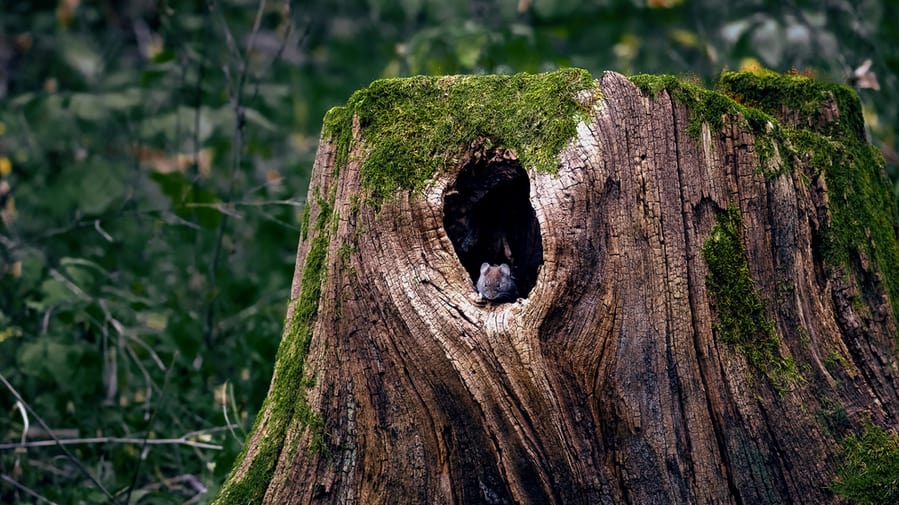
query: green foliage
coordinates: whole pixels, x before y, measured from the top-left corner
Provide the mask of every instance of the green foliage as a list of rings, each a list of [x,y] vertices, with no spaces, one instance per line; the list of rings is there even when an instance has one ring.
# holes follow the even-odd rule
[[[861,505],[891,505],[899,503],[899,435],[894,431],[887,431],[877,426],[868,424],[861,436],[851,435],[845,438],[842,443],[842,452],[843,462],[838,471],[838,477],[830,487],[833,492]]]
[[[754,286],[749,273],[748,264],[740,233],[742,220],[738,208],[730,207],[718,214],[718,220],[703,248],[703,256],[709,268],[706,283],[713,301],[717,319],[716,329],[725,343],[734,347],[744,356],[751,365],[765,374],[779,390],[783,390],[790,382],[801,380],[792,357],[782,358],[780,354],[780,341],[771,319],[767,317],[764,303]]]
[[[177,504],[198,495],[190,480],[169,480],[184,474],[213,491],[228,472],[267,389],[284,314],[298,236],[298,220],[308,163],[289,146],[293,118],[289,95],[278,91],[296,70],[272,61],[275,55],[255,54],[243,91],[236,91],[241,69],[226,43],[226,24],[242,40],[253,26],[254,10],[224,3],[222,16],[209,16],[206,6],[175,5],[173,11],[127,11],[138,18],[118,18],[132,28],[153,27],[146,48],[116,32],[114,13],[81,4],[66,21],[63,13],[23,4],[0,16],[0,75],[13,68],[0,109],[0,157],[9,163],[0,178],[11,190],[0,199],[0,354],[0,371],[52,430],[65,430],[65,438],[122,437],[133,441],[68,445],[75,460],[61,459],[60,448],[29,448],[26,455],[0,449],[0,474],[18,474],[18,483],[60,503],[110,503],[110,496],[87,480],[79,464],[122,504],[130,492],[131,503],[159,503],[161,491]],[[20,440],[26,425],[3,388],[0,424],[3,443]],[[186,441],[215,444],[220,451],[173,445],[148,446],[143,459],[142,438],[177,439],[187,434]],[[0,483],[0,503],[28,503],[29,495]],[[292,18],[272,10],[261,24],[265,31],[293,24]],[[10,63],[2,58],[8,44],[23,44],[18,32],[30,37],[32,46],[15,46],[25,59]],[[28,441],[49,439],[31,415]]]
[[[361,168],[362,184],[376,204],[400,188],[417,189],[438,171],[457,161],[472,141],[480,140],[494,147],[516,149],[523,165],[544,172],[554,172],[558,169],[556,156],[575,136],[578,119],[588,115],[599,96],[593,78],[584,70],[567,69],[549,73],[532,75],[424,77],[379,80],[353,94],[346,106],[333,109],[326,116],[324,129],[337,145],[339,167],[346,162],[351,143],[352,118],[357,116],[367,150]],[[590,99],[578,101],[577,93],[586,91]]]

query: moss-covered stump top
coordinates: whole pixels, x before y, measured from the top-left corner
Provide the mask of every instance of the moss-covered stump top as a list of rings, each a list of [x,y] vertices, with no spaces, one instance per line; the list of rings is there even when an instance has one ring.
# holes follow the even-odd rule
[[[325,117],[324,132],[337,146],[336,169],[346,165],[351,148],[354,114],[358,119],[365,151],[361,155],[361,182],[375,205],[401,188],[410,189],[419,188],[439,170],[455,162],[473,141],[482,141],[489,147],[514,149],[523,165],[545,173],[557,171],[557,155],[575,135],[578,121],[587,118],[599,96],[598,88],[593,78],[586,70],[564,69],[558,71],[539,74],[428,77],[424,76],[377,80],[368,87],[355,92],[345,106],[332,108]]]

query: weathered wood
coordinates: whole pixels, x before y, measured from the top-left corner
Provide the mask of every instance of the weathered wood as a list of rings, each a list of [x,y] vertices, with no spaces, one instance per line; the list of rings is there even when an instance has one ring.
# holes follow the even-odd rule
[[[557,174],[522,166],[541,241],[533,289],[515,303],[488,304],[477,300],[472,277],[447,229],[464,229],[467,222],[445,224],[446,192],[476,157],[518,164],[516,151],[485,131],[420,189],[402,190],[375,205],[366,204],[362,165],[368,153],[365,125],[356,117],[350,146],[324,135],[313,172],[288,321],[271,390],[243,456],[219,498],[218,503],[667,503],[834,503],[827,486],[833,481],[841,436],[867,420],[889,427],[899,422],[895,309],[890,305],[885,267],[861,245],[847,264],[823,257],[835,232],[831,177],[799,143],[798,131],[834,134],[835,124],[854,120],[825,89],[817,116],[789,109],[767,110],[781,120],[759,125],[743,115],[769,106],[733,89],[726,91],[744,104],[703,116],[671,86],[657,92],[609,71],[596,82],[602,96],[559,157]],[[745,266],[761,308],[745,310],[754,328],[748,337],[727,334],[727,294],[711,288],[708,246],[732,244],[743,250],[732,261]],[[760,145],[766,129],[776,141]],[[343,167],[340,148],[350,148]],[[879,176],[880,166],[864,168]]]

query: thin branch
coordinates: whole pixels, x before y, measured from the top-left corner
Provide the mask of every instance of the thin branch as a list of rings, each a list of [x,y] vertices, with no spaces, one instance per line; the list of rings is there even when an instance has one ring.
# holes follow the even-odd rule
[[[122,335],[144,348],[148,353],[148,354],[157,366],[161,371],[166,371],[166,368],[162,360],[157,354],[154,349],[138,337],[132,335],[124,334]]]
[[[172,356],[172,360],[169,367],[166,371],[159,405],[153,412],[148,423],[147,436],[143,438],[143,442],[141,448],[141,457],[137,460],[131,482],[128,487],[125,503],[130,503],[131,494],[137,482],[138,477],[140,473],[141,464],[146,456],[146,450],[150,443],[149,435],[153,430],[157,415],[162,409],[167,399],[166,390],[169,384],[169,380],[176,360],[179,354],[176,351]]]
[[[229,202],[207,203],[195,203],[186,205],[186,207],[204,207],[222,211],[223,214],[230,215],[236,217],[241,215],[237,213],[228,213],[223,211],[222,206],[225,205],[233,207],[239,206],[250,207],[260,207],[274,205],[288,206],[302,208],[305,203],[305,199],[293,198],[295,199],[269,200],[241,200]]]
[[[196,477],[191,474],[185,474],[165,479],[161,482],[149,484],[141,488],[144,490],[158,490],[164,487],[171,488],[180,484],[186,484],[198,494],[206,493],[208,491]]]
[[[228,415],[228,400],[227,402],[228,394],[228,390],[229,382],[226,382],[223,387],[221,391],[221,397],[222,411],[226,424],[230,426],[231,422]],[[238,438],[232,428],[231,432],[232,436],[236,439]]]
[[[151,446],[154,445],[179,445],[201,449],[218,450],[224,449],[221,445],[191,440],[185,436],[176,438],[154,439],[127,437],[98,437],[67,439],[55,439],[49,440],[31,441],[23,443],[6,443],[0,444],[0,450],[7,450],[14,449],[69,445],[106,444],[110,443],[125,444],[135,444]]]
[[[207,0],[207,7],[212,14],[217,14],[221,22],[225,29],[226,42],[229,50],[232,54],[232,56],[238,60],[241,68],[245,66],[240,52],[233,36],[227,25],[227,22],[224,15],[218,7],[216,0]]]
[[[70,291],[80,299],[85,300],[92,300],[93,298],[85,292],[77,285],[55,268],[50,268],[49,271],[51,277],[65,285]]]
[[[208,4],[210,11],[219,15],[226,39],[233,56],[238,62],[239,73],[236,82],[232,79],[229,65],[224,67],[226,79],[230,84],[229,88],[230,100],[235,119],[232,146],[232,164],[226,197],[226,201],[232,200],[236,176],[239,171],[241,162],[241,153],[244,147],[244,135],[246,123],[242,103],[242,94],[248,71],[248,66],[247,62],[253,49],[260,27],[266,4],[265,0],[260,0],[253,26],[246,49],[246,54],[242,57],[237,48],[231,31],[224,16],[217,7],[215,0],[209,0]],[[228,223],[228,215],[224,213],[219,223],[212,260],[209,266],[209,282],[212,293],[216,291],[216,277],[222,254],[224,236]],[[214,297],[208,301],[204,326],[204,341],[208,349],[213,347],[212,339],[215,326],[215,311],[216,299]]]
[[[101,226],[99,218],[94,221],[94,227],[98,234],[100,234],[103,238],[109,242],[114,242],[113,237],[106,232]]]
[[[207,435],[221,432],[233,429],[235,427],[243,427],[239,425],[226,425],[222,426],[191,431],[184,434],[179,438],[185,439],[189,439],[194,437],[198,437],[202,435]]]
[[[151,405],[152,393],[154,387],[158,387],[152,380],[148,372],[134,351],[130,346],[126,345],[124,347],[126,352],[138,368],[143,375],[147,391],[145,400],[144,401],[144,408],[145,412],[144,416],[145,420],[149,418]]]
[[[239,427],[243,435],[239,437],[235,434],[233,427],[230,423],[228,425],[232,434],[238,443],[243,443],[247,436],[247,433],[243,426],[239,424],[232,425]],[[233,385],[231,385],[229,393],[230,406],[234,413],[238,416],[238,411],[236,403],[236,399],[234,393],[234,389]]]
[[[51,436],[52,440],[56,444],[51,444],[59,447],[69,461],[73,464],[108,498],[114,503],[117,502],[113,496],[80,462],[77,458],[68,451],[57,437],[52,432],[49,427],[44,421],[24,400],[17,390],[8,381],[4,375],[0,371],[0,380],[19,402],[21,402],[32,416],[36,419],[42,428]]]
[[[115,220],[132,217],[156,216],[166,220],[166,224],[184,226],[198,230],[203,227],[195,223],[178,216],[175,211],[204,207],[220,210],[222,205],[237,207],[241,206],[256,207],[271,205],[279,205],[297,207],[302,207],[304,203],[304,198],[291,198],[293,199],[269,200],[244,200],[226,201],[215,203],[201,203],[197,202],[180,205],[155,208],[138,209],[85,219],[77,218],[69,225],[48,230],[38,235],[27,237],[27,240],[13,240],[6,236],[0,236],[0,241],[7,250],[13,251],[35,245],[39,242],[51,239],[89,227],[95,227],[97,222],[103,221],[108,223]]]
[[[219,331],[226,331],[235,328],[243,320],[253,316],[260,312],[262,307],[270,306],[282,303],[286,300],[290,293],[290,288],[285,288],[267,293],[256,300],[254,304],[243,309],[239,312],[219,321],[218,325]]]
[[[255,45],[256,38],[261,27],[261,22],[266,6],[266,0],[260,0],[253,26],[247,45],[246,52],[246,58],[249,59],[249,56]],[[246,75],[246,71],[244,71],[244,76]]]
[[[21,439],[21,443],[25,443],[27,439],[27,434],[29,430],[30,423],[28,417],[24,404],[20,401],[16,401],[15,406],[19,411],[23,421],[23,427]]]
[[[56,505],[56,503],[46,498],[38,493],[27,487],[5,474],[0,474],[0,479],[15,487],[21,491],[38,500],[42,502],[51,504]]]

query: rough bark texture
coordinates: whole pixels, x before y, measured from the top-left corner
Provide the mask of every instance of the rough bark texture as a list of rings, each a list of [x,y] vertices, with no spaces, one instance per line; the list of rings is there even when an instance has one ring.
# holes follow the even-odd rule
[[[460,249],[466,224],[465,212],[449,211],[463,221],[446,222],[445,203],[454,201],[459,173],[492,158],[481,170],[517,163],[516,152],[472,143],[466,156],[437,173],[422,190],[401,190],[376,206],[365,204],[359,167],[366,154],[364,128],[357,121],[346,167],[336,167],[340,145],[324,136],[311,178],[308,221],[300,245],[290,313],[272,389],[242,458],[220,495],[219,502],[396,504],[401,503],[709,503],[738,504],[839,502],[826,487],[834,480],[841,438],[865,422],[896,427],[899,413],[896,326],[883,268],[859,245],[843,264],[822,252],[834,238],[834,195],[827,176],[790,138],[764,153],[741,114],[718,113],[719,125],[707,122],[669,90],[645,91],[620,75],[606,72],[597,83],[603,96],[560,157],[558,173],[544,173],[522,166],[542,248],[530,261],[535,269],[533,288],[515,303],[479,303],[470,265],[462,265]],[[729,229],[737,247],[732,264],[745,267],[760,305],[746,307],[751,334],[727,328],[727,293],[716,291],[710,247],[727,239]],[[824,133],[836,122],[855,123],[834,99],[824,100],[812,118],[788,108],[767,111],[779,119],[768,125]],[[512,256],[525,257],[534,251],[519,243]],[[742,95],[736,98],[753,107],[767,107]],[[893,223],[887,233],[895,249],[896,229]],[[283,363],[305,354],[304,364]]]

